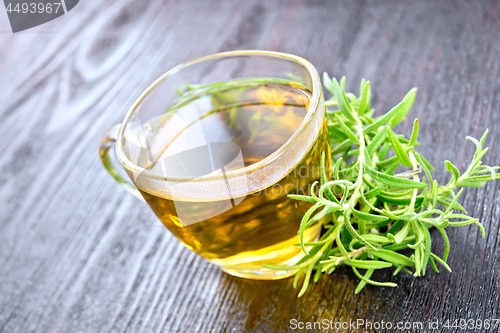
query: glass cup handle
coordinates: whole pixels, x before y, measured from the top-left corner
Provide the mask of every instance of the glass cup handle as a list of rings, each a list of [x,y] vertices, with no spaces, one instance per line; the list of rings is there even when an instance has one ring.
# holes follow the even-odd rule
[[[121,124],[116,124],[105,133],[100,143],[99,151],[99,155],[102,163],[110,175],[130,193],[142,201],[145,200],[137,189],[131,182],[124,179],[117,171],[112,161],[109,153],[111,148],[115,146],[116,140],[118,133]]]

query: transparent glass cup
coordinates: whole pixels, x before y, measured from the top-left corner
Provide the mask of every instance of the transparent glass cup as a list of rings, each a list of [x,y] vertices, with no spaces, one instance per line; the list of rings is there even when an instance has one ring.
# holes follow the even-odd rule
[[[147,88],[132,105],[121,122],[110,129],[101,141],[100,150],[101,161],[112,177],[138,198],[146,202],[166,227],[186,246],[231,275],[255,279],[279,279],[292,275],[296,271],[271,268],[266,266],[284,266],[294,264],[303,257],[297,233],[302,216],[312,204],[288,198],[287,194],[308,194],[312,184],[320,179],[320,162],[322,153],[326,153],[326,162],[329,166],[330,153],[323,95],[319,76],[315,68],[305,59],[293,55],[264,51],[237,51],[217,54],[194,60],[178,66],[165,73]],[[304,242],[311,242],[318,238],[322,223],[315,223],[304,232]],[[118,160],[123,168],[115,168],[110,148],[114,148]],[[248,155],[255,152],[255,146],[263,156],[252,160]],[[242,129],[255,132],[248,137]],[[296,127],[286,127],[293,119]],[[121,169],[128,173],[129,182]],[[307,101],[302,104],[295,101]]]

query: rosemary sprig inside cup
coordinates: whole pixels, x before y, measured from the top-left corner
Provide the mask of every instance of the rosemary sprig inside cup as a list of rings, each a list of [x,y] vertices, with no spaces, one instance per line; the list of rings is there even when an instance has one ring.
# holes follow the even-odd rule
[[[314,204],[303,217],[299,231],[301,247],[305,255],[296,265],[286,267],[265,265],[275,269],[297,270],[294,282],[296,288],[300,275],[306,274],[299,296],[303,295],[312,277],[316,283],[322,272],[330,274],[340,265],[349,265],[360,280],[355,293],[360,292],[366,284],[395,287],[396,283],[375,281],[370,279],[375,270],[394,267],[394,276],[401,271],[418,276],[426,275],[428,264],[438,273],[438,264],[451,271],[447,263],[450,245],[445,228],[477,224],[485,237],[485,230],[478,220],[470,216],[458,202],[464,187],[482,187],[488,181],[500,178],[496,171],[500,168],[482,165],[481,159],[489,149],[483,147],[487,132],[478,140],[467,136],[477,147],[472,160],[466,171],[460,174],[457,167],[447,160],[444,167],[451,173],[451,178],[446,185],[440,185],[432,177],[433,166],[416,150],[419,127],[418,119],[414,120],[412,136],[408,139],[392,130],[408,113],[416,96],[416,88],[410,90],[400,103],[380,117],[373,118],[374,110],[370,106],[371,89],[369,81],[362,80],[359,97],[344,91],[345,77],[340,82],[324,73],[324,87],[334,95],[326,104],[333,165],[332,170],[325,170],[325,163],[323,154],[321,183],[312,185],[310,196],[288,195],[293,199],[310,202]],[[302,235],[306,228],[326,217],[325,233],[318,241],[304,244]],[[431,252],[431,238],[429,230],[432,226],[436,228],[444,239],[444,252],[439,255]],[[407,167],[407,171],[394,174],[400,166]],[[391,149],[394,153],[394,157],[386,157]]]

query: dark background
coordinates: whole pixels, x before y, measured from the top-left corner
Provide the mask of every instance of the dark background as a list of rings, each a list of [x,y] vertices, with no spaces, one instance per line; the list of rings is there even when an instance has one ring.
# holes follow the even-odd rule
[[[265,49],[297,54],[311,61],[321,74],[324,70],[335,77],[347,76],[346,86],[357,93],[361,77],[371,80],[377,115],[394,105],[415,85],[419,90],[411,113],[398,129],[408,135],[415,116],[420,118],[422,151],[436,167],[436,178],[445,183],[449,176],[443,170],[447,158],[464,170],[475,149],[464,139],[468,134],[479,138],[487,127],[491,130],[486,144],[491,148],[484,160],[488,165],[500,165],[499,129],[500,3],[484,1],[430,1],[422,2],[362,1],[115,1],[85,1],[81,1],[71,12],[44,25],[12,35],[4,8],[0,8],[0,317],[0,332],[291,332],[290,319],[305,321],[364,319],[372,321],[422,321],[500,318],[499,186],[497,181],[481,189],[467,189],[461,200],[465,207],[486,226],[487,236],[483,240],[476,226],[448,229],[452,244],[449,262],[454,271],[435,274],[431,269],[423,279],[401,274],[393,278],[389,269],[372,276],[377,280],[389,280],[400,284],[397,288],[366,287],[358,296],[353,293],[358,279],[344,268],[322,278],[299,300],[290,279],[273,282],[249,281],[230,277],[185,248],[159,224],[148,207],[123,191],[104,170],[98,158],[98,143],[103,133],[120,119],[137,96],[159,75],[183,61],[222,51],[241,49]],[[440,254],[444,246],[438,232],[433,232],[433,250]]]

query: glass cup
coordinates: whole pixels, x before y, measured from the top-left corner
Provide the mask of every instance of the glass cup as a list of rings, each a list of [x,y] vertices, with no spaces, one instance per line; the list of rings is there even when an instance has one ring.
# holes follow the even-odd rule
[[[254,279],[278,279],[293,275],[295,271],[269,268],[265,265],[278,266],[294,265],[303,255],[297,234],[302,216],[312,204],[288,198],[288,194],[308,195],[312,184],[320,179],[320,156],[326,151],[326,162],[329,166],[330,153],[323,95],[319,76],[315,68],[305,59],[289,54],[265,51],[234,51],[207,56],[180,65],[165,73],[148,87],[135,101],[121,122],[110,129],[101,141],[100,150],[101,161],[112,177],[138,198],[146,202],[166,227],[186,246],[231,275]],[[306,243],[318,238],[322,225],[318,222],[307,229],[303,236]],[[119,162],[131,181],[113,164],[112,146]]]

